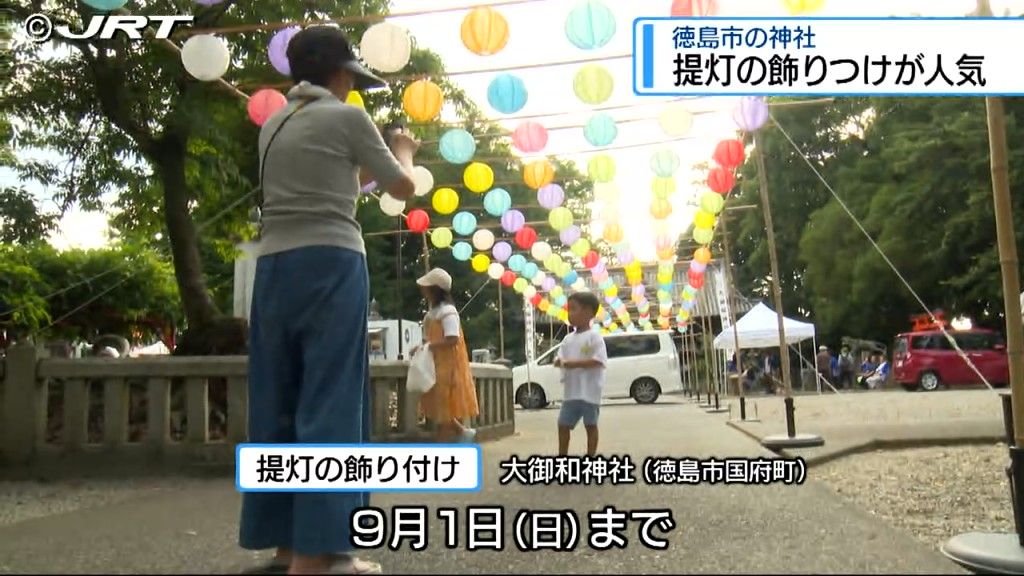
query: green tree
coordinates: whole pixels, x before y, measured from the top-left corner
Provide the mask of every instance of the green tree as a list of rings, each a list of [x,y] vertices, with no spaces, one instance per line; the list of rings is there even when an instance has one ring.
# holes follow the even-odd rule
[[[33,196],[22,187],[2,187],[0,191],[0,244],[26,244],[46,238],[56,225],[56,215],[44,213],[40,211]]]

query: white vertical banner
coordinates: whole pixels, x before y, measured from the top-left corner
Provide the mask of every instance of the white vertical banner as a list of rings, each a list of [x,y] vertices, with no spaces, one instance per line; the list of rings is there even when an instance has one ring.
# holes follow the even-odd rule
[[[535,323],[534,308],[527,298],[523,299],[524,310],[525,338],[526,348],[525,352],[527,362],[533,362],[536,356],[536,342]]]
[[[715,291],[718,302],[718,306],[723,330],[730,327],[730,306],[728,296],[729,292],[729,288],[726,284],[726,275],[723,266],[714,266],[714,273]]]

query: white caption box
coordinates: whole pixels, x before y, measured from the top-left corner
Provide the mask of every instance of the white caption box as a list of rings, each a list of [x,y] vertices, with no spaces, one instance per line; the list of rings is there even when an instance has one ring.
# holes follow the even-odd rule
[[[242,492],[364,491],[381,492],[404,491],[408,492],[479,491],[482,485],[482,467],[480,447],[476,445],[421,444],[382,444],[360,445],[320,444],[240,444],[236,450],[236,488]]]
[[[634,20],[633,82],[635,94],[643,96],[709,95],[714,96],[840,96],[844,95],[937,96],[1024,95],[1024,75],[1020,74],[1019,56],[1024,50],[1024,18],[753,18],[706,17],[702,18],[641,18]]]

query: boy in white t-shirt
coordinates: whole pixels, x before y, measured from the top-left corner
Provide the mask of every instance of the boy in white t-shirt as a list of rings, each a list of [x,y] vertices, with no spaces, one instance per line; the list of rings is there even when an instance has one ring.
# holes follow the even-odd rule
[[[567,455],[571,432],[582,418],[587,434],[587,454],[593,456],[596,452],[598,441],[598,419],[605,377],[607,354],[603,337],[590,327],[601,303],[594,294],[587,292],[577,292],[568,297],[568,309],[569,321],[575,330],[564,338],[554,365],[562,369],[562,380],[564,387],[564,397],[558,420],[559,455]]]

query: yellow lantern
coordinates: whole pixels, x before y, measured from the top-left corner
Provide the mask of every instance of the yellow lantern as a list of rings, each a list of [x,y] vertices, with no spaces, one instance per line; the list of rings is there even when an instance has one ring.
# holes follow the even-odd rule
[[[615,163],[613,158],[604,154],[600,154],[591,158],[588,164],[588,175],[594,182],[603,183],[608,183],[614,180],[616,169]]]
[[[452,231],[446,227],[440,227],[433,230],[431,234],[431,241],[436,248],[443,249],[451,245],[453,238]]]
[[[657,198],[651,203],[650,212],[653,217],[660,220],[668,217],[672,212],[672,205],[667,199]]]
[[[715,223],[715,216],[702,210],[698,210],[694,218],[694,225],[696,228],[707,229],[713,228]]]
[[[573,217],[572,212],[567,208],[563,207],[559,207],[552,210],[549,214],[549,223],[554,230],[560,232],[572,226],[573,222]]]
[[[607,69],[597,64],[589,64],[582,67],[575,75],[573,85],[575,94],[582,102],[592,105],[601,104],[610,98],[614,88],[614,79]]]
[[[710,243],[713,239],[713,230],[706,228],[695,228],[693,231],[693,239],[699,244],[705,245]]]
[[[475,271],[479,273],[483,273],[487,271],[490,265],[490,259],[487,255],[483,254],[476,254],[472,259],[471,263],[472,267]]]
[[[614,284],[608,288],[604,292],[605,296],[609,298],[615,298],[618,294],[618,287]]]
[[[652,190],[656,198],[666,199],[676,192],[676,182],[674,178],[668,177],[656,177],[652,183]]]
[[[619,328],[617,324],[618,323],[613,322],[609,324],[608,329],[610,331],[614,331],[618,329]]]
[[[657,279],[660,284],[667,284],[672,282],[672,273],[659,272],[657,275]]]
[[[448,188],[440,188],[433,193],[432,200],[432,205],[435,211],[440,214],[445,215],[453,213],[459,207],[459,199],[458,194],[454,189]]]
[[[509,38],[509,28],[507,20],[498,12],[491,7],[483,6],[471,10],[465,17],[461,26],[461,40],[468,50],[478,55],[485,56],[496,54],[504,48]]]
[[[539,160],[527,164],[524,168],[524,181],[526,185],[533,189],[538,190],[543,187],[552,182],[554,178],[554,170],[550,163],[546,160]]]
[[[825,4],[824,0],[783,0],[783,3],[790,15],[797,16],[816,12],[821,10]]]
[[[658,121],[661,128],[665,134],[671,137],[681,137],[686,135],[692,127],[693,118],[691,113],[685,104],[681,103],[667,104],[659,116]]]
[[[619,188],[614,182],[598,182],[594,184],[594,197],[596,201],[612,203],[617,202],[619,198]]]
[[[587,255],[591,248],[591,244],[586,238],[581,238],[571,245],[571,250],[576,257],[582,258]]]
[[[618,244],[624,239],[624,232],[620,223],[612,222],[606,225],[603,231],[603,239],[610,244]]]
[[[633,261],[625,267],[626,274],[642,274],[642,267],[637,261]]]
[[[351,90],[348,95],[346,99],[346,103],[361,108],[365,109],[365,105],[363,100],[360,94],[356,90]]]
[[[550,303],[548,300],[544,299],[538,304],[538,309],[542,312],[546,312],[548,311],[550,307]]]
[[[431,81],[423,79],[415,81],[407,86],[403,95],[403,108],[410,118],[419,122],[427,122],[438,116],[443,104],[443,95],[440,87]]]
[[[521,277],[514,280],[513,287],[516,292],[521,294],[526,290],[528,286],[528,281]]]
[[[464,172],[464,182],[467,188],[473,192],[479,194],[484,192],[490,189],[494,182],[494,177],[493,170],[486,164],[478,162],[473,162],[467,166]]]
[[[564,289],[560,286],[556,286],[549,291],[549,296],[553,299],[557,299],[563,295],[564,295]]]

